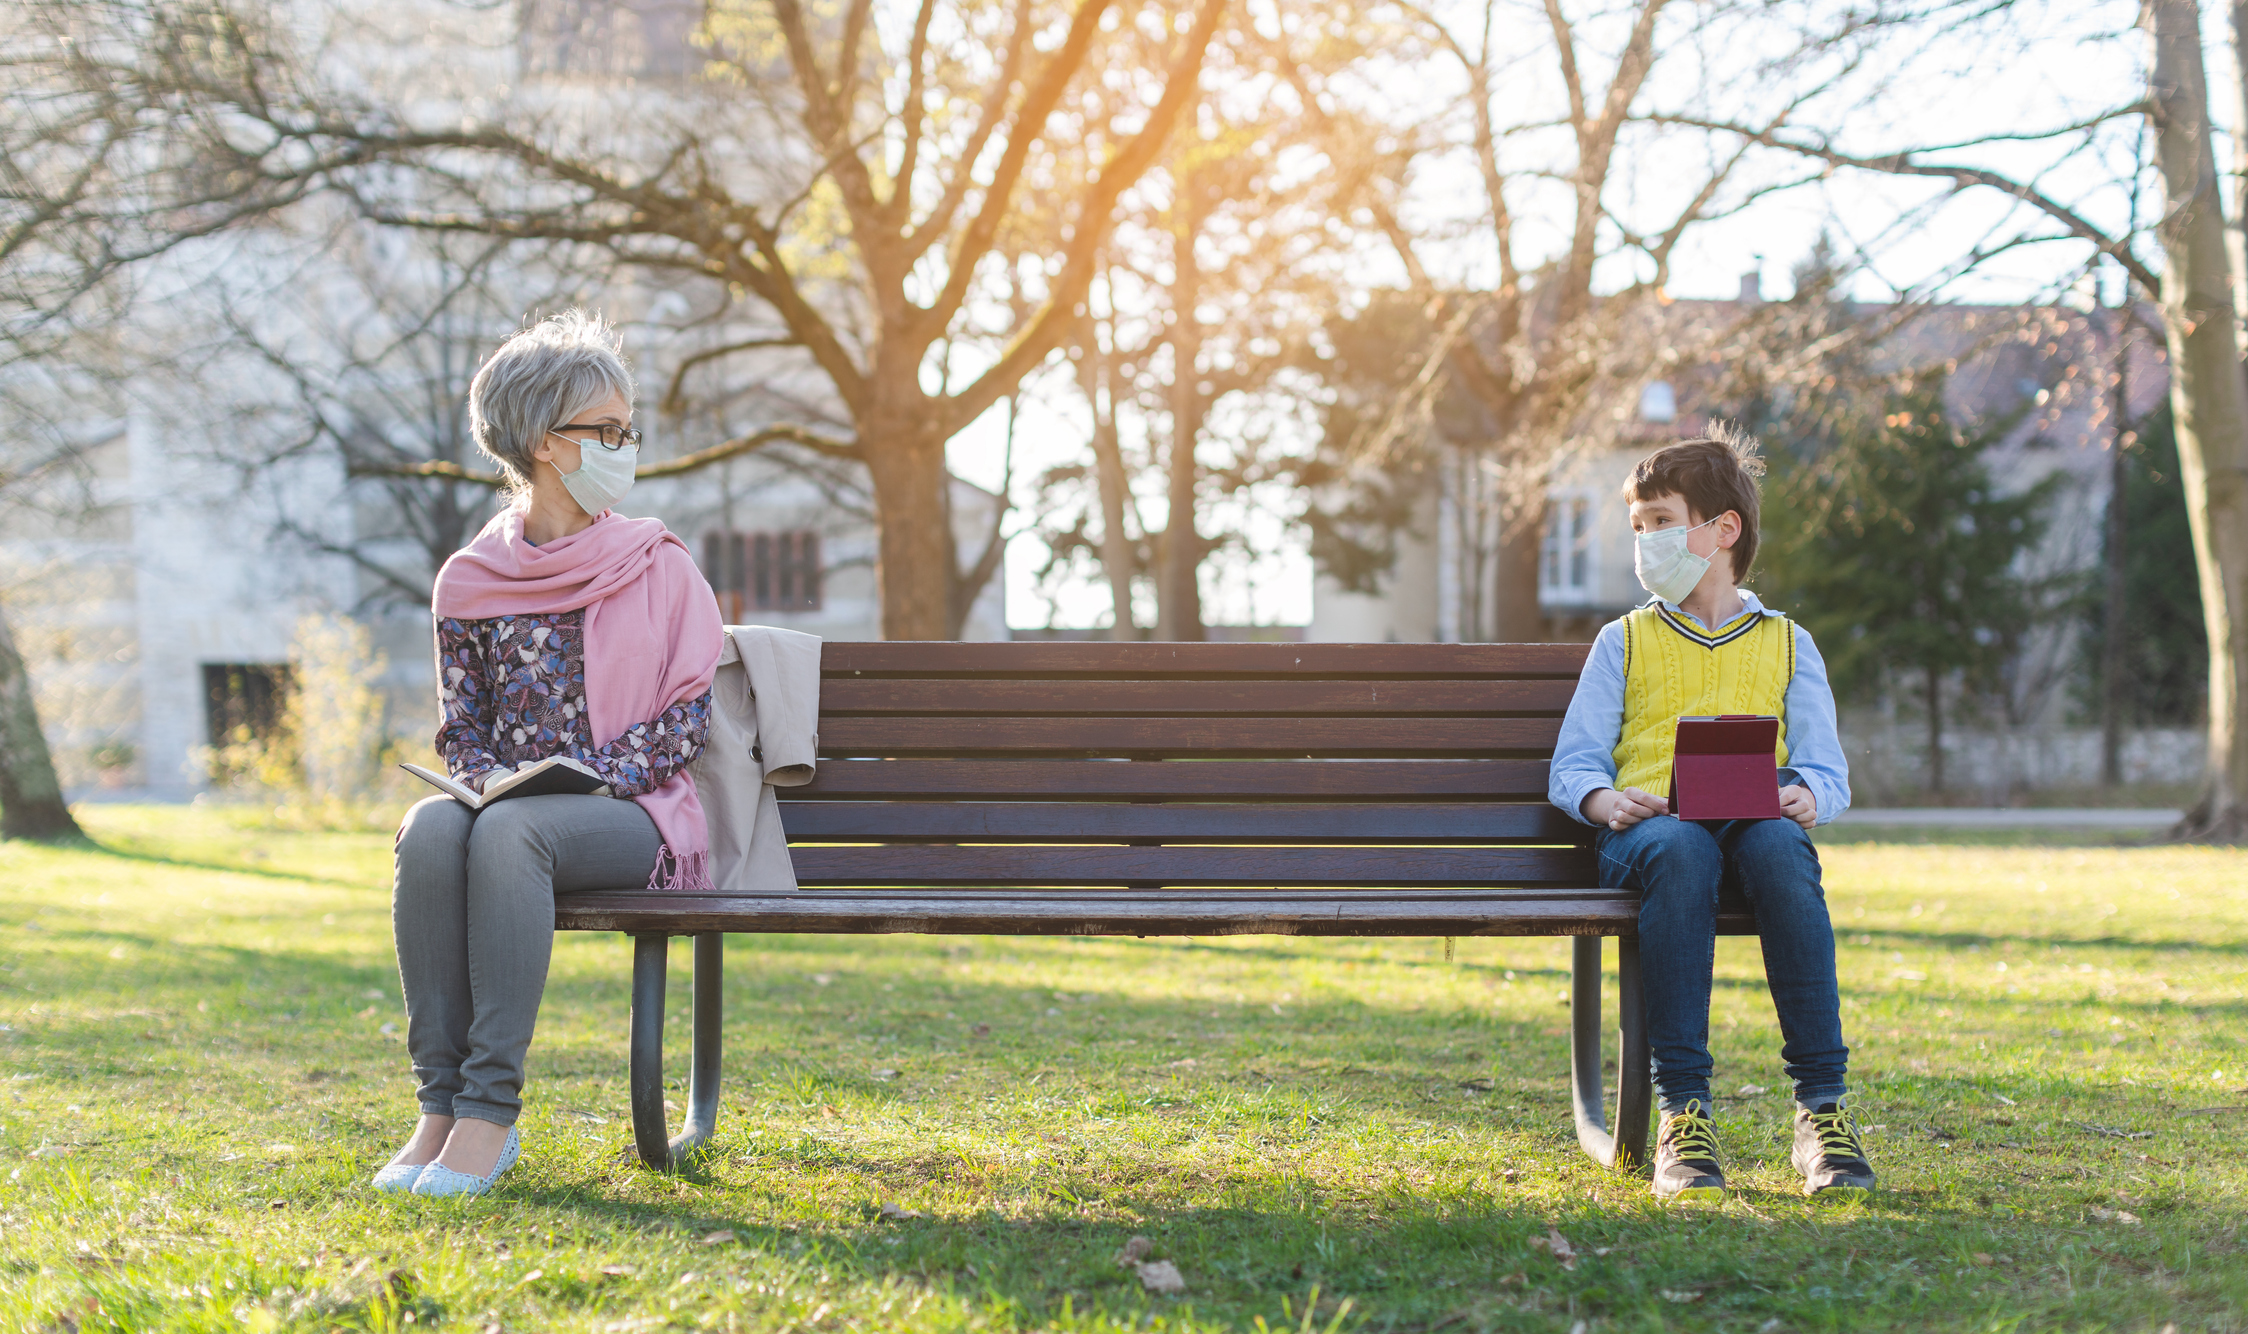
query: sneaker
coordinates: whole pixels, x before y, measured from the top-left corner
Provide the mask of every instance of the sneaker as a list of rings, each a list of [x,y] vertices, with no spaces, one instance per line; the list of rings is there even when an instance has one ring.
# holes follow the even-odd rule
[[[1793,1165],[1804,1175],[1806,1196],[1861,1197],[1875,1187],[1875,1178],[1854,1127],[1841,1101],[1825,1103],[1812,1110],[1797,1109],[1794,1116]]]
[[[1704,1104],[1695,1099],[1684,1108],[1663,1116],[1657,1141],[1653,1170],[1653,1194],[1659,1199],[1721,1199],[1727,1188],[1718,1158],[1714,1124]]]

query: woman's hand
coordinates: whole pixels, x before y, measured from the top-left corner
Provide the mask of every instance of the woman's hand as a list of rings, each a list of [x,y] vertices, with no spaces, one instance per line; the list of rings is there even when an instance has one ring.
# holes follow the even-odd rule
[[[1808,831],[1814,826],[1817,816],[1816,797],[1803,785],[1791,785],[1779,789],[1779,800],[1783,816],[1792,819]]]
[[[1627,829],[1642,821],[1669,813],[1668,800],[1634,787],[1622,791],[1602,789],[1587,796],[1579,809],[1588,820],[1616,831]]]

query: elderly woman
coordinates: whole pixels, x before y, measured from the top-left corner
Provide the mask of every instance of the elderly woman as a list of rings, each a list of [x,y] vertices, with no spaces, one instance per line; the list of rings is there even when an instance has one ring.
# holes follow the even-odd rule
[[[630,425],[634,387],[612,328],[575,310],[514,335],[479,370],[469,392],[473,438],[507,476],[509,505],[440,571],[434,594],[441,721],[436,743],[453,778],[481,794],[491,778],[554,756],[570,757],[601,777],[610,795],[539,795],[498,799],[480,812],[446,795],[425,799],[408,812],[395,845],[394,926],[421,1117],[409,1142],[374,1178],[375,1188],[426,1195],[482,1194],[516,1160],[525,1058],[546,981],[557,893],[621,886],[683,891],[707,887],[709,838],[689,765],[709,734],[712,681],[723,638],[715,599],[683,544],[656,519],[629,519],[610,511],[632,482],[639,435]]]

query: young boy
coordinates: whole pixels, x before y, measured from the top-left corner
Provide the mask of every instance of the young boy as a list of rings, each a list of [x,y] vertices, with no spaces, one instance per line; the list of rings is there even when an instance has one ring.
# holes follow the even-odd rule
[[[1769,984],[1783,1035],[1782,1057],[1796,1092],[1793,1159],[1809,1195],[1864,1193],[1875,1178],[1844,1107],[1847,1049],[1841,1032],[1833,939],[1810,829],[1841,814],[1850,796],[1824,664],[1809,634],[1738,586],[1752,569],[1758,538],[1760,461],[1755,440],[1719,426],[1705,437],[1670,445],[1639,463],[1623,489],[1637,543],[1635,567],[1651,601],[1601,629],[1567,713],[1550,773],[1549,800],[1596,828],[1600,885],[1640,893],[1639,936],[1647,1025],[1662,1119],[1653,1167],[1653,1193],[1663,1199],[1722,1197],[1725,1187],[1711,1116],[1708,1026],[1717,908],[1721,888],[1736,887],[1755,908]],[[1685,822],[1670,815],[1667,797],[1677,717],[1718,714],[1774,714],[1782,720],[1776,756],[1783,819]]]

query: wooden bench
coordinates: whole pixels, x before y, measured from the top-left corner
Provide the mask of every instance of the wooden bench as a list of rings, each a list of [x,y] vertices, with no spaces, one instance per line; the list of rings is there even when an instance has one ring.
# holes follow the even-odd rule
[[[1650,1109],[1649,1055],[1641,1020],[1635,895],[1597,888],[1591,831],[1546,803],[1547,772],[1558,729],[1587,650],[1579,645],[841,642],[823,648],[819,774],[811,785],[782,791],[799,892],[756,897],[695,897],[600,891],[558,901],[557,929],[625,931],[635,939],[629,1090],[642,1162],[668,1170],[710,1137],[718,1113],[724,932],[1070,935],[1574,936],[1572,1084],[1579,1143],[1604,1165],[1644,1162]],[[694,936],[691,1075],[684,1133],[667,1140],[661,1047],[669,937]],[[1600,1028],[1602,937],[1618,936],[1621,1010],[1615,1131],[1604,1116]],[[1728,903],[1719,930],[1753,935],[1745,905]]]

